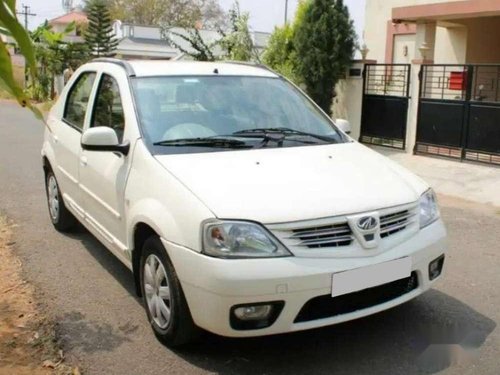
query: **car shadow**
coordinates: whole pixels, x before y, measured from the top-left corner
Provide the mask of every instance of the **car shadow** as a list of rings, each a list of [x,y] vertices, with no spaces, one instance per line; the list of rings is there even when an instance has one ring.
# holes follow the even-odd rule
[[[59,340],[66,349],[74,349],[89,354],[106,351],[112,351],[119,346],[126,342],[131,342],[131,334],[137,330],[137,326],[127,324],[117,329],[109,324],[101,322],[89,321],[84,314],[78,311],[74,311],[58,317],[58,323],[56,327],[56,334]]]
[[[122,263],[95,237],[81,224],[77,222],[74,228],[69,232],[63,234],[66,236],[74,240],[79,241],[103,268],[107,272],[126,290],[139,302],[142,300],[136,296],[134,280],[130,270]]]
[[[230,339],[208,334],[198,345],[177,353],[185,360],[208,371],[223,374],[363,374],[435,374],[456,364],[465,364],[474,360],[474,356],[497,325],[494,321],[479,313],[455,298],[436,290],[431,290],[420,297],[396,308],[368,317],[337,325],[309,331],[260,338],[240,339]]]
[[[494,321],[457,299],[435,288],[414,300],[384,312],[354,321],[314,330],[258,338],[232,339],[205,333],[199,343],[174,351],[179,357],[202,370],[222,374],[368,374],[434,374],[458,364],[473,362],[478,351],[496,326]],[[136,296],[134,283],[130,271],[85,229],[80,227],[68,236],[80,241],[105,270],[117,280],[139,304],[141,299]],[[113,343],[119,345],[123,339],[117,338]]]

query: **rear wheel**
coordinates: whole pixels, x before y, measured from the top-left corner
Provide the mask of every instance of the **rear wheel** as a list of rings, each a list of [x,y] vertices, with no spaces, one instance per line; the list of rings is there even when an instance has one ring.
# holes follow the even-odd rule
[[[143,246],[141,262],[141,285],[146,312],[154,333],[161,342],[170,347],[175,347],[187,344],[197,339],[199,335],[199,330],[195,325],[193,321],[177,275],[163,245],[157,235],[148,239]]]
[[[49,212],[52,223],[58,231],[65,232],[73,228],[76,223],[76,220],[66,207],[55,176],[53,172],[50,169],[46,174],[46,189]]]

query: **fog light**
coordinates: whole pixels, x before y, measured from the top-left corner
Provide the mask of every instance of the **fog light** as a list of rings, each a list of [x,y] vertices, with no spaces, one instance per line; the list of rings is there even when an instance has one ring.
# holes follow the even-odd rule
[[[230,323],[232,328],[236,330],[249,330],[266,328],[272,325],[276,321],[284,306],[284,301],[275,301],[271,302],[267,302],[250,304],[233,306],[230,313]]]
[[[431,281],[435,279],[441,275],[445,257],[444,255],[443,255],[433,261],[429,264],[429,278]]]
[[[250,320],[258,320],[267,319],[272,311],[272,305],[261,305],[257,306],[246,306],[237,308],[233,311],[235,315],[238,319],[247,321]]]

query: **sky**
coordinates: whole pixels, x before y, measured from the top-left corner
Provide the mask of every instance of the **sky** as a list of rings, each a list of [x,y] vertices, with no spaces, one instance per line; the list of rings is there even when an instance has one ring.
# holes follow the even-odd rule
[[[250,23],[253,30],[258,31],[271,32],[276,25],[281,25],[284,23],[285,5],[286,0],[239,0],[242,10],[250,12]],[[54,18],[64,13],[62,6],[62,0],[17,0],[18,10],[21,10],[21,6],[24,4],[31,7],[31,12],[38,14],[34,17],[29,17],[29,26],[31,30],[47,19]],[[365,4],[365,0],[344,0],[348,6],[359,36],[361,36],[364,22]],[[297,7],[298,0],[288,0],[289,13],[289,19],[292,19]],[[222,7],[229,10],[235,0],[219,0]],[[75,4],[79,3],[79,0],[74,0]]]

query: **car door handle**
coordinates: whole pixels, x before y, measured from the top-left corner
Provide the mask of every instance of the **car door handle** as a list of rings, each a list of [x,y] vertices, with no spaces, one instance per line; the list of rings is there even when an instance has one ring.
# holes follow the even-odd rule
[[[88,163],[88,160],[86,156],[81,156],[80,158],[80,162],[83,167],[86,167]]]

